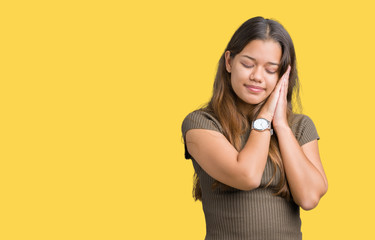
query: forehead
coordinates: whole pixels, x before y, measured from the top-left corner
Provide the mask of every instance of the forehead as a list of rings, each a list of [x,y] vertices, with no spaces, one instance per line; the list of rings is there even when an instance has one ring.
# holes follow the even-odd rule
[[[280,63],[280,60],[282,55],[282,51],[281,47],[279,43],[272,40],[253,40],[247,44],[242,51],[238,54],[240,58],[248,58],[243,56],[246,55],[254,59],[258,62],[263,63],[273,62],[274,63]]]

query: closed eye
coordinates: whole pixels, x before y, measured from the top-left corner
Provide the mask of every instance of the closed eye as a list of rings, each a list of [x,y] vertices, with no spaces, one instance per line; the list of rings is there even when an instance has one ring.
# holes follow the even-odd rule
[[[243,66],[247,68],[251,68],[255,66],[254,65],[248,66],[249,65],[242,64]]]
[[[267,70],[266,69],[267,73],[274,74],[278,72],[276,71],[271,71]]]

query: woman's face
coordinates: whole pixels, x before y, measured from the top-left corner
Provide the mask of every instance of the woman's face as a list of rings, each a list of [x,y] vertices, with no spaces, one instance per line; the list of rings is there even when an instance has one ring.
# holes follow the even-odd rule
[[[258,104],[267,98],[273,91],[279,79],[278,70],[282,53],[281,46],[277,42],[270,40],[253,40],[247,44],[243,50],[232,59],[230,59],[230,51],[225,51],[226,67],[227,71],[231,73],[231,84],[234,91],[239,98],[246,103],[251,104]]]

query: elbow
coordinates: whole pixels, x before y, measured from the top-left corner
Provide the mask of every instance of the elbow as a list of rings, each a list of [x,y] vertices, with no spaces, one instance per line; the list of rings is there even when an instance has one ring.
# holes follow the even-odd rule
[[[308,211],[314,209],[319,203],[321,198],[325,195],[328,190],[328,185],[326,182],[323,188],[314,192],[306,192],[302,198],[300,198],[298,202],[296,202],[302,209]]]
[[[311,194],[308,196],[304,198],[299,200],[297,204],[304,210],[307,211],[314,209],[319,203],[321,198],[325,193],[325,192],[321,194]]]
[[[325,187],[321,195],[321,197],[325,195],[328,190],[328,182],[325,182]]]
[[[242,189],[240,190],[249,191],[257,188],[260,186],[263,173],[262,171],[258,171],[256,167],[257,166],[239,166],[239,172],[235,175],[240,178],[239,179],[240,183],[241,181]],[[238,158],[238,162],[244,162],[246,161],[241,161]]]
[[[318,204],[320,199],[318,198],[310,198],[312,199],[304,200],[297,204],[304,210],[307,211],[314,209]]]
[[[255,176],[248,176],[247,179],[246,184],[247,182],[246,186],[246,190],[249,191],[255,189],[259,187],[261,182],[261,177]]]

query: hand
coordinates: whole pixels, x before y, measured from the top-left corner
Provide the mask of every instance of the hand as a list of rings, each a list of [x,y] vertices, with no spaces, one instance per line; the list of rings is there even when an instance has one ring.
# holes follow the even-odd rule
[[[286,72],[287,75],[284,74],[280,82],[282,82],[279,97],[275,111],[273,119],[273,128],[274,128],[276,132],[278,128],[284,127],[288,127],[287,114],[286,115],[287,109],[287,97],[289,80],[290,68],[290,66],[288,66],[288,70]]]
[[[280,96],[282,88],[286,81],[288,81],[289,77],[290,70],[290,66],[289,65],[287,70],[278,82],[275,88],[268,98],[267,102],[265,104],[262,108],[258,116],[261,117],[265,118],[270,121],[273,121],[276,110]],[[285,92],[285,87],[284,90]],[[285,98],[286,100],[286,95]]]

